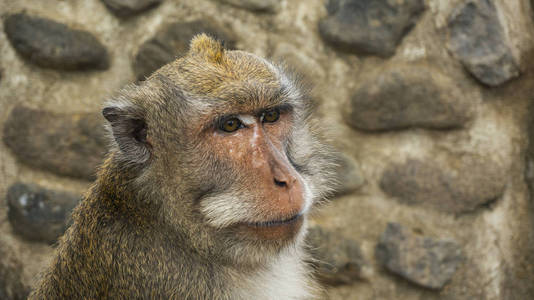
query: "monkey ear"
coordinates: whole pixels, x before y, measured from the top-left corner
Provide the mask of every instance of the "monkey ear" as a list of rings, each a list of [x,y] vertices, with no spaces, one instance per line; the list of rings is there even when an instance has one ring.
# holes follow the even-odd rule
[[[111,133],[123,156],[127,161],[138,164],[145,163],[150,157],[150,148],[151,146],[147,139],[147,134],[148,128],[145,119],[138,114],[135,113],[133,109],[129,108],[113,106],[103,108],[102,113],[104,117],[109,123]]]

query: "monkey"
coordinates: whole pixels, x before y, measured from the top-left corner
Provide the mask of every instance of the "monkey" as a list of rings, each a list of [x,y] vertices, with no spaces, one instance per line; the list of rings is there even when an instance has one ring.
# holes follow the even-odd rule
[[[73,213],[71,226],[59,240],[55,257],[32,293],[30,299],[263,299],[312,299],[319,289],[308,266],[304,241],[310,212],[331,190],[335,162],[321,132],[321,123],[312,118],[313,103],[300,79],[281,65],[240,50],[226,50],[221,42],[205,34],[193,37],[186,55],[162,67],[140,84],[127,86],[105,103],[102,113],[107,122],[111,143],[109,152],[98,172],[97,178]]]

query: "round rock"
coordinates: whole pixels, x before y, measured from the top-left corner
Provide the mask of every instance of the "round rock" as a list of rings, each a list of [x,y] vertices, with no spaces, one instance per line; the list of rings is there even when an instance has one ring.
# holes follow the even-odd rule
[[[58,174],[91,180],[95,178],[96,168],[102,162],[107,146],[107,140],[104,135],[103,120],[98,114],[80,113],[66,114],[37,110],[17,105],[12,111],[5,124],[3,140],[6,145],[20,161],[31,166],[43,169]]]
[[[344,154],[339,154],[337,161],[336,179],[339,184],[334,192],[334,196],[339,196],[347,194],[355,191],[359,189],[365,182],[359,166],[357,162],[352,158]]]
[[[348,108],[345,112],[345,118],[348,124],[358,129],[371,131],[386,130],[395,130],[416,127],[435,129],[447,129],[463,127],[471,118],[473,112],[470,102],[465,99],[462,92],[457,88],[455,83],[448,77],[433,69],[423,66],[393,65],[377,74],[363,80],[352,96],[348,104]]]
[[[319,22],[319,31],[324,40],[345,51],[364,54],[372,54],[384,57],[394,55],[397,45],[416,22],[420,14],[424,9],[424,0],[408,0],[400,1],[378,0],[329,0],[327,6],[328,16]]]
[[[138,14],[149,9],[154,7],[160,4],[163,0],[102,0],[106,7],[117,16],[122,17],[127,17]]]
[[[17,13],[6,17],[4,23],[4,29],[7,36],[12,45],[19,54],[30,62],[42,67],[49,68],[66,70],[107,69],[109,66],[109,59],[107,50],[93,35],[88,32],[80,30],[72,29],[65,25],[51,20],[35,16],[30,16],[24,13]]]
[[[68,219],[72,210],[80,200],[80,197],[72,194],[45,189],[32,184],[16,183],[9,187],[7,195],[8,214],[8,218],[15,232],[30,240],[50,243],[54,243],[58,237],[62,235],[67,227]]]
[[[389,223],[378,244],[377,243],[375,254],[378,261],[388,270],[406,279],[411,282],[426,288],[433,289],[441,289],[453,276],[458,266],[463,260],[461,248],[455,241],[447,239],[437,239],[429,237],[416,235],[410,232],[399,224],[395,223]]]
[[[262,12],[275,13],[279,7],[280,0],[218,0],[221,2],[229,4],[237,7],[242,8],[249,10],[258,12]]]
[[[455,163],[457,167],[441,164],[435,162],[410,159],[404,163],[394,163],[386,167],[379,182],[382,190],[402,203],[410,205],[420,205],[444,212],[456,214],[470,212],[495,200],[503,194],[506,183],[506,174],[502,167],[490,159],[481,158]]]
[[[189,48],[189,44],[193,36],[201,33],[205,33],[218,39],[223,41],[227,49],[231,49],[235,48],[236,39],[233,33],[217,24],[209,19],[200,21],[182,22],[173,23],[158,31],[155,36],[141,45],[134,61],[134,70],[138,80],[143,80],[155,71],[164,65],[186,54]]]
[[[471,74],[482,83],[489,86],[498,86],[510,80],[515,77],[519,76],[519,69],[516,61],[507,43],[503,28],[502,29],[494,3],[490,0],[471,0],[462,2],[455,8],[449,19],[449,29],[450,33],[449,44],[449,48]]]
[[[328,284],[334,285],[345,284],[349,284],[357,280],[362,279],[363,275],[363,269],[367,264],[362,254],[359,243],[353,240],[347,239],[334,232],[326,230],[318,226],[310,227],[307,237],[307,244],[313,259],[312,263],[316,269],[316,274],[320,280]]]

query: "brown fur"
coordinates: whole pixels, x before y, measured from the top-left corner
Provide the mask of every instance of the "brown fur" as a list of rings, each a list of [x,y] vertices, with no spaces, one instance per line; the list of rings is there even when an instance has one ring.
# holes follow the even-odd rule
[[[130,86],[109,102],[103,113],[110,124],[113,146],[98,175],[98,179],[73,214],[73,223],[59,243],[56,258],[30,299],[158,298],[191,299],[307,298],[312,295],[313,284],[306,271],[302,241],[306,230],[306,205],[323,197],[330,185],[331,162],[328,148],[320,143],[310,123],[308,98],[301,91],[295,80],[279,67],[246,52],[224,50],[219,43],[203,34],[193,40],[189,54],[158,70],[142,86]],[[255,122],[231,134],[219,131],[213,120],[228,114],[244,114]],[[278,107],[289,108],[281,112],[280,119],[272,123],[262,123],[263,112]],[[284,221],[294,215],[297,221]]]

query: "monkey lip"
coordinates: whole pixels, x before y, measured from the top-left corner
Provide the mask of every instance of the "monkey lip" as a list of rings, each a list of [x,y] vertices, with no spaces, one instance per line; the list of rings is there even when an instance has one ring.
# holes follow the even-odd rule
[[[244,224],[251,227],[258,227],[262,228],[267,227],[275,227],[279,226],[288,225],[296,222],[302,217],[302,213],[298,213],[289,218],[280,220],[275,220],[260,222],[248,223]]]

